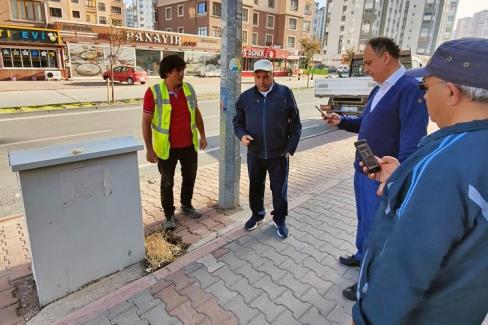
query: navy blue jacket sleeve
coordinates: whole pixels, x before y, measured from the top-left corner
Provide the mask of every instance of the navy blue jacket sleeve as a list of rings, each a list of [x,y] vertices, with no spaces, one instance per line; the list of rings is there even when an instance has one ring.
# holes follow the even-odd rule
[[[293,155],[298,145],[300,139],[302,127],[298,108],[293,94],[291,90],[287,88],[288,92],[287,99],[287,103],[289,114],[289,135],[286,152],[287,152],[291,155]]]
[[[247,134],[245,123],[245,114],[243,102],[243,97],[241,94],[238,99],[236,103],[236,114],[234,117],[233,121],[235,134],[239,141],[241,141],[242,137]]]
[[[402,101],[399,109],[400,125],[400,139],[398,155],[399,162],[401,162],[408,158],[411,154],[417,150],[417,147],[421,138],[426,135],[428,122],[428,114],[424,99],[424,91],[419,90],[415,84],[403,91],[407,91],[406,100]]]
[[[362,116],[341,116],[341,120],[338,126],[338,128],[349,132],[358,133],[361,126],[362,120]]]
[[[397,219],[381,252],[376,258],[373,265],[369,265],[367,291],[360,301],[353,307],[353,318],[356,324],[405,324],[418,304],[422,302],[441,268],[445,257],[458,242],[462,240],[465,233],[465,193],[459,189],[468,187],[460,183],[461,176],[452,174],[452,170],[457,169],[451,166],[441,166],[432,162],[430,165],[423,164],[422,169],[412,173],[412,181],[396,214]]]

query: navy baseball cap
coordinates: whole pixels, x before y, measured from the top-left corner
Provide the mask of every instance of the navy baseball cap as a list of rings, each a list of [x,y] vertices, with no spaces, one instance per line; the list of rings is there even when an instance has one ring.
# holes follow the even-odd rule
[[[479,88],[488,89],[488,39],[474,38],[463,38],[445,42],[439,46],[425,67],[407,70],[405,74],[415,77],[421,77],[434,76],[446,81],[452,82],[456,84]]]

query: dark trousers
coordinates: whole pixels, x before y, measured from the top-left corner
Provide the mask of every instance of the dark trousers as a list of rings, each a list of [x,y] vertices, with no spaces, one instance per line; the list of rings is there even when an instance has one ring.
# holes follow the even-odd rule
[[[197,171],[198,155],[193,146],[189,146],[191,147],[170,149],[169,158],[166,160],[158,159],[158,168],[161,175],[161,183],[160,187],[161,203],[165,216],[172,216],[175,210],[173,193],[174,175],[177,162],[179,161],[181,165],[182,182],[180,202],[182,206],[188,207],[192,207],[191,201],[192,201],[193,192]]]
[[[266,174],[268,173],[269,175],[273,201],[273,220],[278,223],[284,222],[288,212],[287,192],[288,174],[288,168],[289,166],[287,157],[281,157],[270,159],[260,159],[253,155],[247,154],[247,162],[250,186],[249,189],[249,200],[250,206],[253,216],[257,217],[261,217],[265,215],[264,202],[264,197]]]
[[[367,249],[367,239],[374,225],[374,218],[378,209],[381,199],[376,193],[377,190],[380,184],[376,181],[369,179],[368,176],[361,172],[356,171],[354,177],[354,184],[356,204],[358,222],[357,223],[356,243],[357,251],[355,258],[361,261]]]

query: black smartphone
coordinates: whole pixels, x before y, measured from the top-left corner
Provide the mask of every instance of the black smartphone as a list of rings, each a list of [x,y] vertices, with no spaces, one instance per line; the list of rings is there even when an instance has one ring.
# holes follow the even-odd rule
[[[315,104],[315,108],[321,113],[322,117],[327,119],[327,117],[325,113],[316,105]]]
[[[354,144],[361,158],[368,170],[368,173],[373,173],[377,172],[381,170],[381,168],[377,161],[366,140],[363,139],[356,142]]]

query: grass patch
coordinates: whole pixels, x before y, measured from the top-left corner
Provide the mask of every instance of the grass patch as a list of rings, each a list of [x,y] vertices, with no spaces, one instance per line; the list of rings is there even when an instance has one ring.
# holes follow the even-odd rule
[[[76,103],[56,104],[45,105],[31,106],[24,106],[4,108],[0,108],[0,114],[8,114],[26,112],[32,112],[53,111],[69,109],[90,108],[95,108],[110,107],[114,105],[127,104],[137,104],[142,103],[142,99],[134,98],[130,99],[117,100],[114,104],[110,104],[106,102],[80,102]]]

